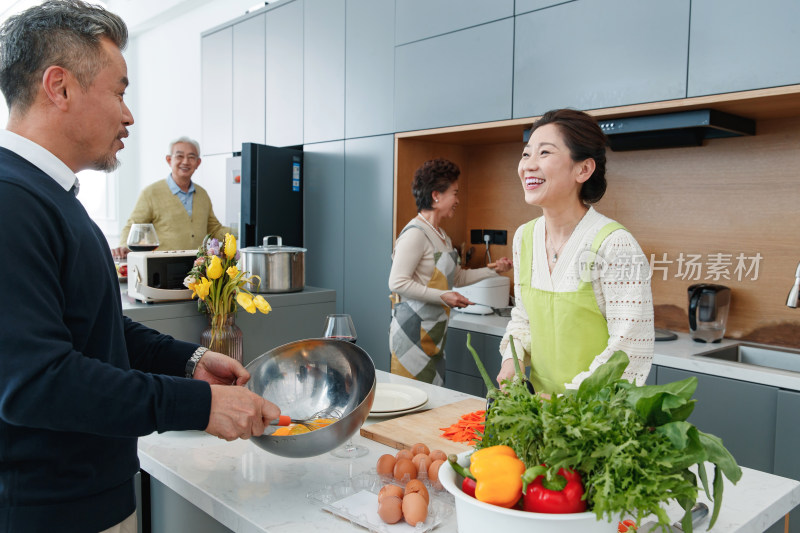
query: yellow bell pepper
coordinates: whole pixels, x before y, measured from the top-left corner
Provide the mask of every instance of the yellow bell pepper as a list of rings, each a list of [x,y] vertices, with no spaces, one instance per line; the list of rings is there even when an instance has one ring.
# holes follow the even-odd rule
[[[501,445],[481,449],[473,453],[471,457],[470,471],[476,480],[475,496],[479,501],[507,508],[511,507],[522,497],[522,481],[521,477],[526,468],[523,462],[519,460],[512,448]]]

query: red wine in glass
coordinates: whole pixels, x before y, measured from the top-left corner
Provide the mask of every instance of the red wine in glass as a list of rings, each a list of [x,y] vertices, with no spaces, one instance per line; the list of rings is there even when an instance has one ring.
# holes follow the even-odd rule
[[[155,250],[158,246],[159,245],[129,245],[129,249],[134,252],[142,252],[151,251]]]
[[[346,341],[355,344],[357,340],[357,337],[348,335],[331,335],[327,338]]]

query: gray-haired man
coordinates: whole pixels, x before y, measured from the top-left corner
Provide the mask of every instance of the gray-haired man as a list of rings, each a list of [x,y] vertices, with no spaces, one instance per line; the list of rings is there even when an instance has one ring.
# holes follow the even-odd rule
[[[161,334],[127,319],[122,313],[117,278],[105,239],[75,196],[76,172],[85,169],[112,169],[134,119],[123,98],[128,82],[126,64],[121,52],[128,38],[124,21],[101,8],[75,0],[48,0],[8,20],[0,29],[0,87],[10,108],[7,130],[0,130],[0,237],[0,279],[5,280],[0,317],[0,532],[97,532],[113,527],[136,531],[134,477],[138,470],[137,436],[159,431],[195,429],[229,440],[262,434],[266,423],[280,415],[280,409],[241,386],[250,374],[231,358]]]
[[[167,178],[151,184],[142,191],[121,235],[120,246],[112,251],[115,258],[124,258],[129,251],[126,242],[131,225],[135,223],[152,223],[159,238],[159,250],[175,250],[198,249],[207,233],[222,241],[226,232],[231,232],[230,228],[223,226],[214,215],[211,200],[205,189],[192,182],[192,177],[201,162],[199,144],[188,137],[182,137],[170,143],[166,161],[172,171]]]

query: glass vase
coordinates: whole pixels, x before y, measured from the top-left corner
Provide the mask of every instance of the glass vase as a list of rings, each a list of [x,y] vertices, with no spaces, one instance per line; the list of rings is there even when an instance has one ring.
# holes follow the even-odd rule
[[[201,334],[201,344],[210,350],[224,354],[234,359],[243,364],[243,335],[241,330],[235,323],[235,314],[231,313],[230,314],[208,315],[208,326]]]

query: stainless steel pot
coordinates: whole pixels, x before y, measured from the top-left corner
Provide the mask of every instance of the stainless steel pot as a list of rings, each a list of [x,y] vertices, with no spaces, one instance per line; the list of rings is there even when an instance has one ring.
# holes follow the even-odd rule
[[[304,265],[306,248],[287,246],[283,246],[281,236],[271,236],[263,237],[263,246],[246,247],[241,250],[242,269],[250,274],[259,276],[261,280],[260,286],[251,288],[252,292],[263,293],[281,293],[303,291],[305,284],[305,269]],[[268,244],[270,239],[275,239],[278,244],[272,245]]]

